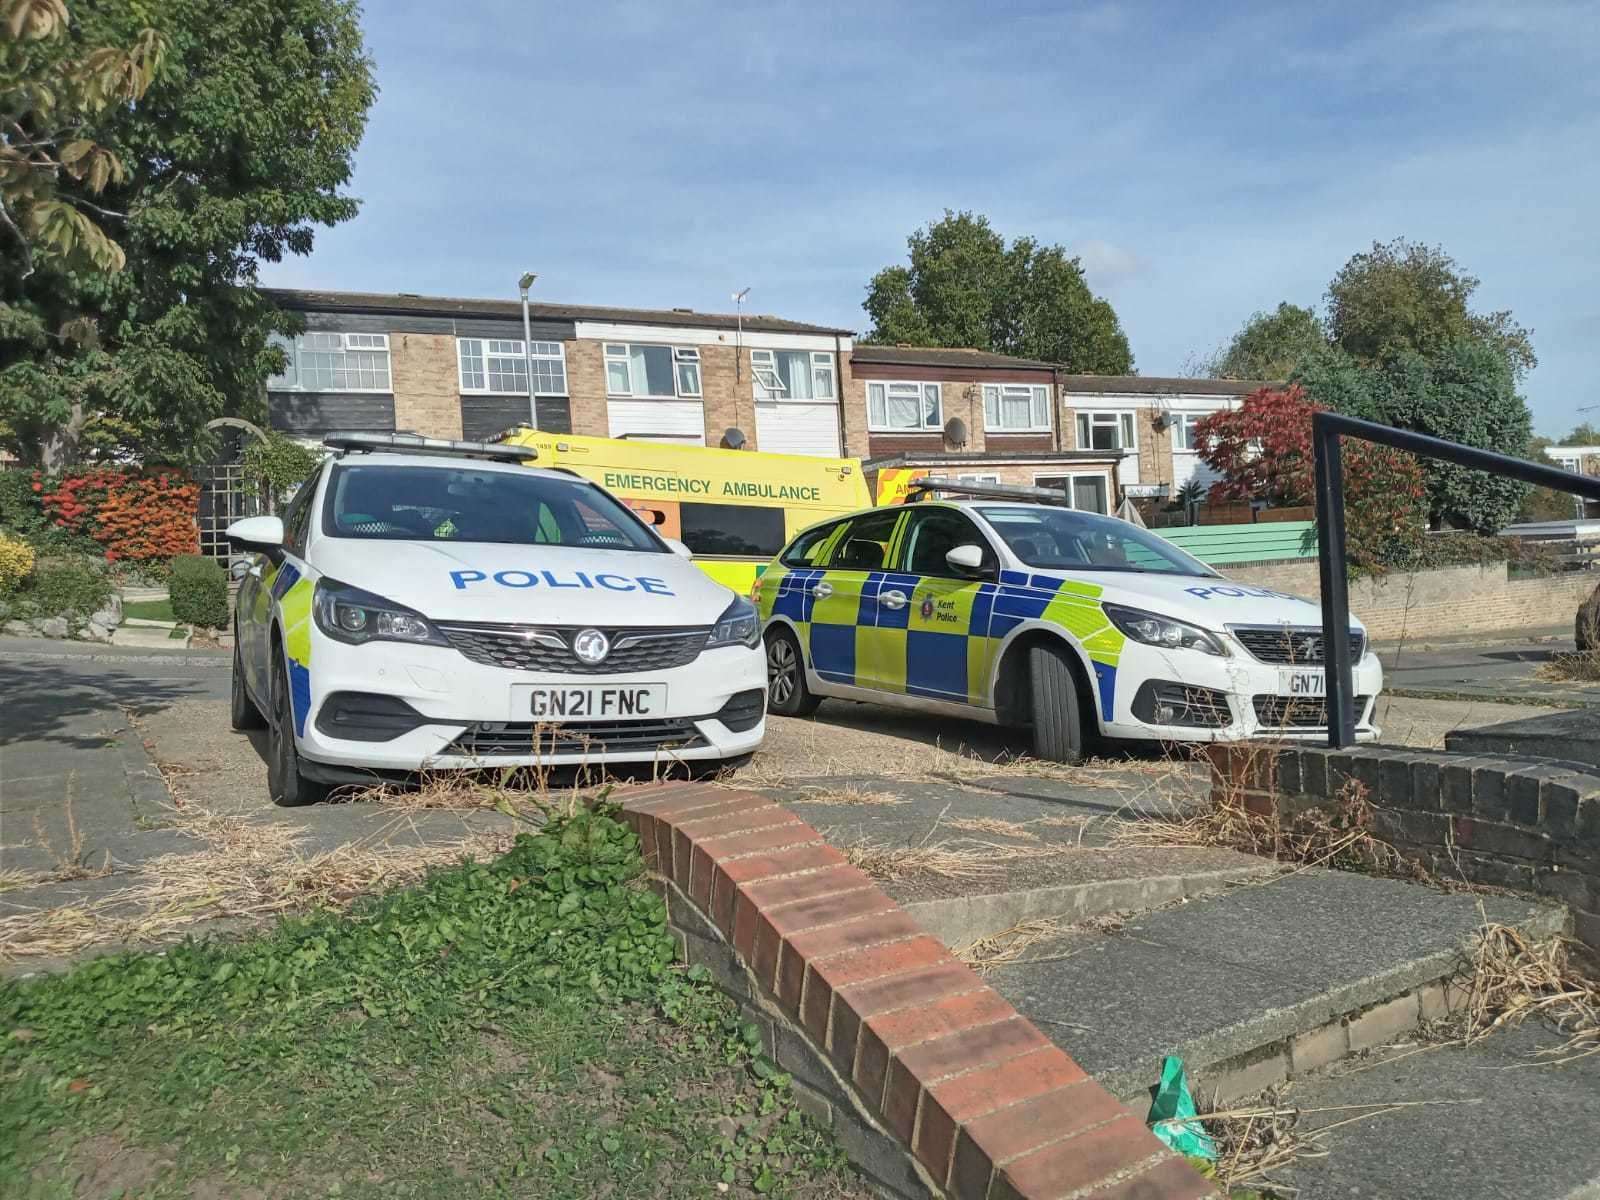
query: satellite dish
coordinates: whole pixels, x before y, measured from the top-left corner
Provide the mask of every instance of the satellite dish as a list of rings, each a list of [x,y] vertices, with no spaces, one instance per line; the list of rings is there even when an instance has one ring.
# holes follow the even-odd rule
[[[965,447],[968,442],[968,433],[965,421],[959,417],[952,417],[944,427],[944,438],[947,444],[952,447]]]
[[[736,450],[742,449],[746,444],[746,437],[742,430],[736,427],[730,427],[724,430],[720,444],[725,448]]]

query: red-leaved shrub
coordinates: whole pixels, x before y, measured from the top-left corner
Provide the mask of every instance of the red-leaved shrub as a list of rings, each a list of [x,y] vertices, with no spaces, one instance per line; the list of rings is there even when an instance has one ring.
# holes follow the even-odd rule
[[[180,472],[166,469],[134,470],[95,468],[66,474],[54,482],[36,475],[35,483],[45,515],[59,528],[87,537],[104,547],[107,561],[164,559],[181,554],[194,553],[198,547],[197,511],[200,487]]]

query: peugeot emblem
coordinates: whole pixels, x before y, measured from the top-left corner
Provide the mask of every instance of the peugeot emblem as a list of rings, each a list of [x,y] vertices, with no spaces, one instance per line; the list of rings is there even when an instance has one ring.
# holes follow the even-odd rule
[[[603,662],[611,650],[610,643],[606,635],[597,629],[589,628],[579,632],[573,640],[573,650],[576,656],[582,663],[592,666]]]
[[[1320,650],[1320,638],[1306,637],[1301,641],[1300,652],[1307,659],[1318,657]]]

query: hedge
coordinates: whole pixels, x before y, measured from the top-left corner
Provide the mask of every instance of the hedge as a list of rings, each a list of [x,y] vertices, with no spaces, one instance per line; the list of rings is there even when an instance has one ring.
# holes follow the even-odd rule
[[[204,627],[221,629],[229,624],[227,575],[221,565],[212,559],[194,555],[183,555],[172,560],[168,587],[172,612],[177,621]]]

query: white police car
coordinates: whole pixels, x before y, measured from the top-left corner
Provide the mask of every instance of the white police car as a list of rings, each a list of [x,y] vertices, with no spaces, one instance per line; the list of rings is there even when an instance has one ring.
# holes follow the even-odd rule
[[[681,545],[663,538],[611,494],[571,473],[522,465],[530,449],[389,435],[351,435],[327,439],[335,453],[299,491],[282,516],[242,519],[227,530],[233,544],[256,555],[243,578],[237,605],[232,707],[234,729],[268,726],[270,795],[280,805],[311,803],[334,785],[429,769],[728,761],[750,755],[764,735],[765,676],[755,606],[698,571]]]
[[[1319,738],[1327,735],[1320,607],[1306,600],[1257,586],[1231,583],[1174,545],[1129,522],[1041,502],[1051,494],[1039,490],[939,483],[936,490],[965,497],[869,510],[804,530],[768,566],[753,592],[764,621],[771,711],[789,716],[810,713],[825,696],[871,701],[930,713],[1033,728],[1034,750],[1041,758],[1075,762],[1094,733],[1117,739],[1208,741],[1256,737]],[[1383,680],[1381,667],[1358,622],[1351,629],[1359,740],[1373,740],[1372,710]]]

